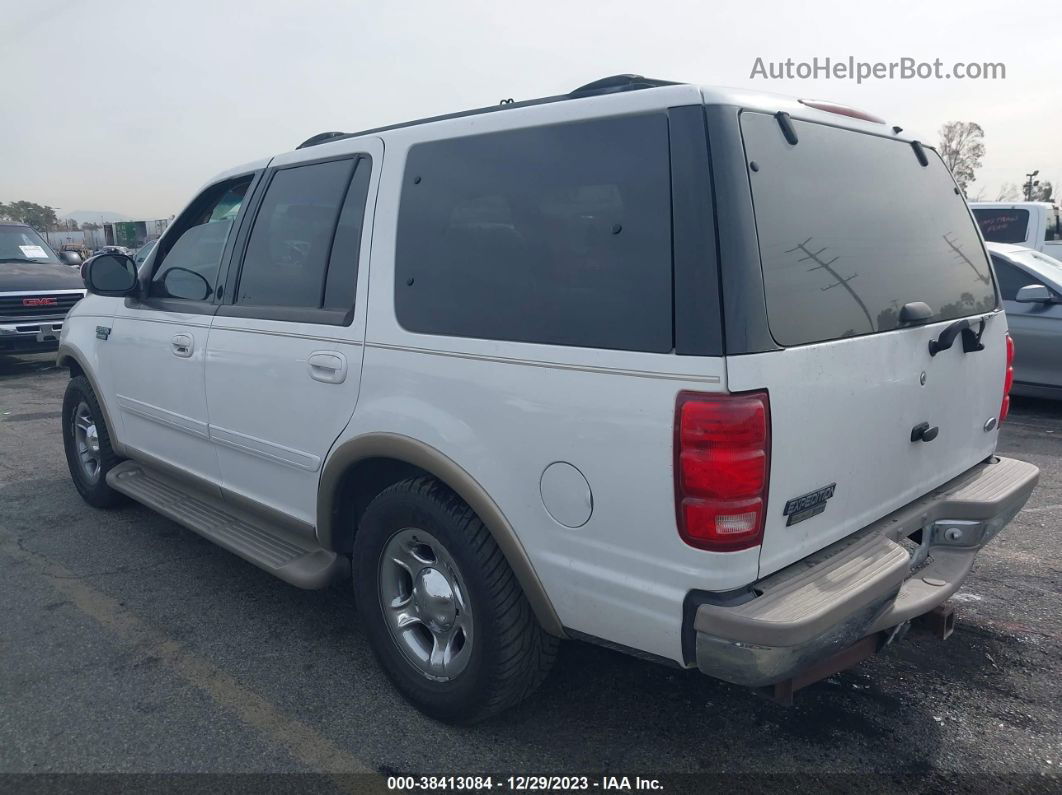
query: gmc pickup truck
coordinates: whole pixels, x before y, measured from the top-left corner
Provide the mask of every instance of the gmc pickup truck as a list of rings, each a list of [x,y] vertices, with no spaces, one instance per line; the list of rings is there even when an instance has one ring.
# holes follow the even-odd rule
[[[0,354],[54,351],[58,349],[60,332],[67,313],[86,293],[78,269],[63,264],[37,232],[27,225],[0,221]]]

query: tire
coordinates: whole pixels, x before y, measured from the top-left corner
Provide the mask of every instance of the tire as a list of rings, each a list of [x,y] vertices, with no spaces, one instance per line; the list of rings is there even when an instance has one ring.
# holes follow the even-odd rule
[[[114,453],[110,439],[110,432],[95,394],[86,376],[75,376],[69,382],[64,395],[62,416],[64,446],[68,465],[73,482],[83,499],[89,504],[98,508],[111,508],[127,502],[127,497],[110,488],[106,482],[106,474],[122,460]],[[89,461],[94,463],[95,474],[90,473]]]
[[[397,689],[424,714],[446,723],[469,724],[481,721],[518,703],[532,693],[545,678],[556,656],[558,640],[541,629],[517,580],[490,533],[473,511],[448,488],[429,476],[398,482],[378,495],[364,512],[354,540],[353,565],[355,597],[373,652]]]

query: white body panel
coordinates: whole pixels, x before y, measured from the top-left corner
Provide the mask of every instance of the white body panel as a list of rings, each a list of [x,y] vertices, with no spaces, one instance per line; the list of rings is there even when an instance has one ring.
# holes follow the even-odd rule
[[[772,435],[771,485],[759,573],[762,577],[852,533],[984,460],[996,447],[998,429],[985,430],[985,423],[999,415],[1002,398],[1006,323],[1002,311],[988,316],[982,351],[964,355],[961,341],[931,358],[927,345],[949,324],[943,323],[727,359],[728,387],[734,391],[768,388],[771,403]],[[786,501],[836,483],[836,491],[821,514],[789,527],[783,512]],[[911,442],[910,431],[923,421],[941,429],[932,443]]]
[[[315,524],[317,485],[325,455],[354,410],[358,394],[362,349],[358,328],[286,323],[265,320],[216,317],[210,335],[206,373],[206,395],[210,408],[209,432],[218,461],[222,487],[282,512],[310,526]],[[342,359],[346,376],[341,383],[327,383],[312,379],[311,355],[329,353]]]
[[[110,382],[113,393],[107,402],[121,419],[120,441],[126,446],[147,452],[173,466],[215,483],[219,480],[217,456],[209,435],[209,420],[204,390],[204,365],[210,317],[202,314],[183,314],[143,308],[129,308],[118,300],[109,339],[99,348],[111,375]]]

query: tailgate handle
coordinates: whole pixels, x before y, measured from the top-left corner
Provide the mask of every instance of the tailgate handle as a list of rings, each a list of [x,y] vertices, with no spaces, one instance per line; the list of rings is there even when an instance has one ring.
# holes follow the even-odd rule
[[[939,430],[939,426],[930,426],[928,422],[922,422],[913,428],[910,436],[911,442],[931,442],[937,437]]]
[[[935,340],[929,341],[929,352],[931,357],[942,351],[951,348],[957,336],[961,333],[963,338],[963,349],[965,353],[979,351],[984,349],[981,339],[986,325],[985,319],[981,317],[979,329],[975,332],[969,319],[963,318],[948,325]]]

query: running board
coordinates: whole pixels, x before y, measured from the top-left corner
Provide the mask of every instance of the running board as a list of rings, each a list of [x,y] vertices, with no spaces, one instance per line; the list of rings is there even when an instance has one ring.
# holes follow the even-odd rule
[[[220,498],[209,495],[182,482],[132,460],[127,460],[110,471],[106,479],[109,486],[193,531],[286,582],[304,589],[317,589],[325,587],[345,568],[345,558],[289,531],[243,514],[237,516],[236,510]]]

